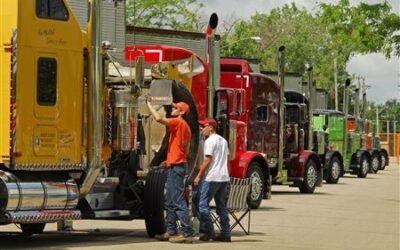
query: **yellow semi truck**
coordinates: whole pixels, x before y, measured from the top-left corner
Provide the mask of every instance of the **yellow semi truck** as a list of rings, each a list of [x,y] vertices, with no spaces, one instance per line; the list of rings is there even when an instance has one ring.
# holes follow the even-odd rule
[[[66,0],[0,0],[0,143],[0,225],[18,223],[25,234],[41,233],[47,223],[73,219],[145,219],[147,232],[151,236],[165,231],[163,204],[164,185],[166,175],[165,171],[156,167],[165,158],[168,135],[164,128],[151,120],[142,98],[155,84],[143,84],[143,63],[137,63],[136,80],[127,79],[119,72],[116,77],[108,77],[107,61],[111,61],[115,71],[117,65],[108,54],[108,43],[102,43],[100,36],[102,0],[90,0],[87,28],[82,29]],[[170,87],[174,101],[186,101],[196,110],[193,98],[184,85],[164,79]],[[189,166],[193,166],[196,160],[199,136],[196,112],[192,112],[188,118],[193,134]]]

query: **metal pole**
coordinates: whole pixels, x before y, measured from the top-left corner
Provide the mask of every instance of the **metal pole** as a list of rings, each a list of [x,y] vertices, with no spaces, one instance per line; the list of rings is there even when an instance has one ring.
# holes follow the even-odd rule
[[[386,126],[387,139],[389,151],[389,156],[390,154],[390,131],[389,127],[390,125],[389,120],[386,121],[387,127]]]
[[[376,133],[379,137],[379,109],[380,108],[376,107]]]
[[[344,111],[345,115],[344,120],[344,143],[343,147],[344,157],[345,159],[347,155],[347,140],[348,142],[347,133],[347,128],[348,110],[348,90],[351,83],[350,79],[347,79],[345,84],[344,95]]]
[[[337,59],[335,56],[334,61],[334,86],[335,90],[334,88],[335,94],[335,110],[337,111],[339,110],[338,103],[338,90],[337,73]]]
[[[398,156],[399,156],[398,152],[397,141],[397,136],[396,125],[396,121],[393,122],[393,126],[394,142],[394,156],[397,156],[397,160],[399,159]]]
[[[215,62],[215,57],[214,59],[215,53],[214,38],[215,30],[218,24],[218,16],[216,13],[212,13],[210,17],[209,22],[207,29],[206,40],[206,47],[207,51],[206,60],[209,72],[207,73],[209,74],[208,79],[208,105],[207,116],[209,117],[213,117],[213,103],[216,83],[215,82],[215,75],[214,77],[215,71],[214,72]]]
[[[283,164],[283,142],[284,120],[284,109],[285,105],[284,94],[285,89],[284,74],[284,55],[285,47],[281,46],[278,51],[278,78],[280,89],[280,101],[279,128],[279,144],[278,165],[278,176],[282,176]]]
[[[315,90],[313,80],[313,68],[311,64],[307,67],[308,78],[309,92],[308,101],[309,99],[309,119],[310,121],[308,135],[308,149],[310,150],[312,149],[313,137],[313,123],[312,125],[313,117],[314,104],[315,96]]]
[[[89,116],[88,120],[89,122],[88,165],[88,171],[80,190],[80,197],[82,198],[88,194],[96,180],[101,168],[101,159],[102,137],[101,128],[103,119],[101,105],[102,104],[103,74],[101,35],[101,22],[102,0],[93,0],[91,3],[91,17],[89,31],[91,42],[91,46],[90,51],[91,55],[90,62],[90,77],[91,81],[89,84]]]

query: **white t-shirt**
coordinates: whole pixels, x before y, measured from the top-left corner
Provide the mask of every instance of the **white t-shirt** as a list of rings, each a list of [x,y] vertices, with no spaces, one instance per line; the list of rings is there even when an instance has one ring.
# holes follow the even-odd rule
[[[230,181],[229,173],[228,168],[228,159],[229,151],[227,141],[221,136],[217,134],[212,134],[205,140],[204,147],[204,155],[206,156],[208,155],[212,157],[212,160],[208,169],[206,176],[205,181],[212,182],[226,182]]]

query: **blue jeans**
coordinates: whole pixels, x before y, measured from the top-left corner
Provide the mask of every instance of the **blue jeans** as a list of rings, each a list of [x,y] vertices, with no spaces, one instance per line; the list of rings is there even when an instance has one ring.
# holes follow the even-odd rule
[[[175,165],[168,170],[168,174],[166,184],[165,204],[166,212],[166,222],[167,232],[171,235],[178,233],[176,220],[177,222],[178,218],[183,229],[183,234],[185,237],[192,236],[192,228],[190,219],[189,214],[188,206],[184,194],[184,180],[186,169],[186,164],[178,164],[180,165]]]
[[[227,202],[227,189],[229,182],[208,182],[203,180],[201,184],[200,191],[200,200],[199,205],[200,219],[200,223],[202,231],[207,234],[214,235],[215,233],[213,225],[210,214],[210,209],[209,205],[211,200],[213,197],[216,205],[216,212],[220,219],[221,235],[226,236],[230,236],[230,231],[229,216],[226,204]]]

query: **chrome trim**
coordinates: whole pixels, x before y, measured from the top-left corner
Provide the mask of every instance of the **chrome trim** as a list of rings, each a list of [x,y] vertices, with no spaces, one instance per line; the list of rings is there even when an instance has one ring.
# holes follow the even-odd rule
[[[54,163],[56,164],[50,163],[19,163],[11,166],[13,170],[35,171],[49,171],[70,170],[85,170],[86,166],[80,163],[72,164],[60,164]]]
[[[281,46],[278,51],[278,80],[280,88],[280,97],[279,124],[279,140],[278,167],[278,172],[277,176],[280,177],[281,174],[283,169],[283,163],[284,165],[283,158],[283,139],[284,123],[285,119],[284,114],[284,106],[285,108],[284,101],[285,81],[284,70],[285,58],[284,60],[285,51],[285,47]]]
[[[3,171],[0,171],[0,211],[7,211],[11,212],[39,210],[54,210],[75,209],[78,203],[79,194],[79,190],[76,182],[72,179],[69,180],[59,175],[51,173],[38,174],[26,172],[11,173]]]
[[[308,132],[308,150],[311,150],[313,146],[313,121],[312,116],[313,118],[313,112],[315,105],[314,106],[315,94],[315,87],[313,77],[313,67],[312,65],[308,65],[307,71],[308,77],[309,92],[308,103],[309,107],[308,108],[309,121]]]
[[[9,223],[45,223],[56,222],[62,220],[76,220],[81,219],[82,216],[79,210],[68,211],[62,210],[46,210],[42,211],[26,211],[12,212],[8,212]]]
[[[102,134],[102,130],[101,128],[103,123],[101,106],[102,102],[102,73],[103,71],[101,47],[101,12],[102,0],[93,0],[91,3],[91,37],[90,37],[92,44],[91,50],[92,56],[90,59],[91,78],[92,82],[89,82],[89,107],[88,128],[89,132],[88,155],[88,161],[89,163],[87,176],[83,182],[80,192],[81,198],[87,195],[90,191],[100,171],[101,167]]]
[[[214,54],[215,52],[214,40],[215,30],[217,28],[218,24],[218,16],[216,13],[212,13],[210,17],[207,29],[206,40],[206,62],[209,69],[208,74],[208,107],[207,116],[209,117],[213,117],[213,101],[215,89],[216,88],[214,72],[215,62]]]

